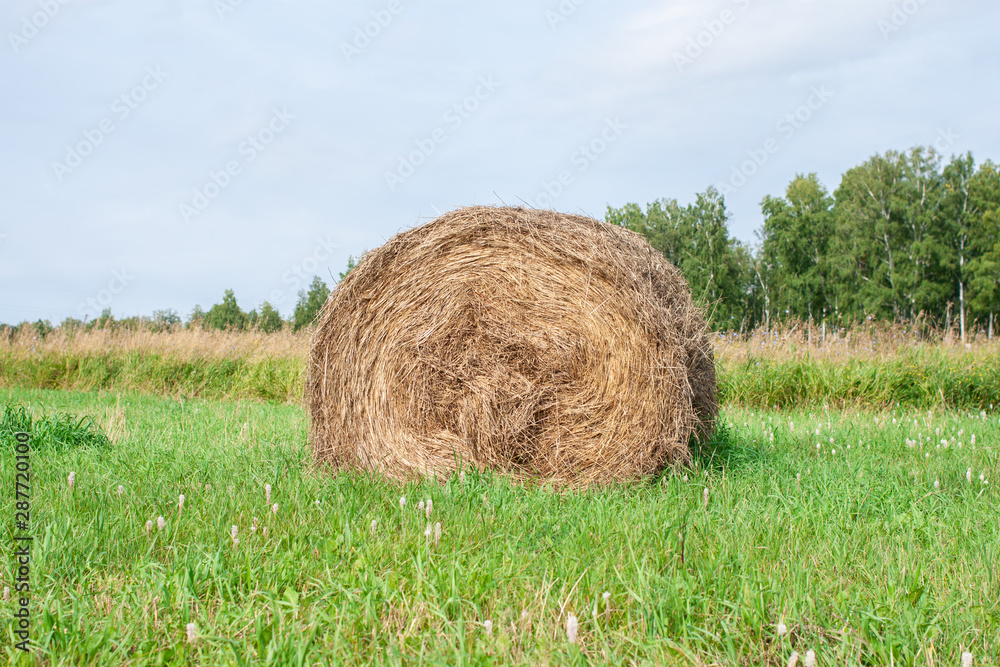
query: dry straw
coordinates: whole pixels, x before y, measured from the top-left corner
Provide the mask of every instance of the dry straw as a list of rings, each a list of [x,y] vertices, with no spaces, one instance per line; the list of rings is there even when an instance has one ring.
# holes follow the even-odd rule
[[[518,479],[580,485],[635,479],[690,459],[689,440],[712,432],[717,411],[715,372],[709,332],[681,274],[636,233],[589,218],[521,208],[468,207],[397,235],[367,257],[329,296],[311,342],[308,385],[312,447],[318,462],[377,471],[401,481],[422,474],[441,478],[462,467],[491,468]]]

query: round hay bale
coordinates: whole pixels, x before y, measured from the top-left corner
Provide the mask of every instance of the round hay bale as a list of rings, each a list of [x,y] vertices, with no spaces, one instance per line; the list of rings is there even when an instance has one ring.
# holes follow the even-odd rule
[[[311,342],[308,384],[312,448],[317,462],[376,471],[401,481],[422,474],[443,478],[461,467],[491,468],[518,479],[580,485],[638,479],[670,464],[690,461],[689,439],[712,433],[717,412],[715,371],[708,329],[681,273],[635,232],[585,217],[522,208],[468,206],[395,236],[367,256],[333,291],[324,306]]]

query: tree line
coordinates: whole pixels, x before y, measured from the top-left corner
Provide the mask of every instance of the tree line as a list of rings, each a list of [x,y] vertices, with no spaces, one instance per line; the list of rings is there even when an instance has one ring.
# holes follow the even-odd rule
[[[289,319],[283,319],[277,309],[266,300],[259,307],[246,312],[240,307],[232,289],[225,290],[222,301],[212,306],[207,311],[197,304],[185,321],[175,309],[155,310],[151,316],[133,316],[116,319],[109,308],[105,308],[100,315],[92,320],[86,321],[68,317],[55,327],[49,320],[26,321],[16,325],[0,324],[0,337],[12,338],[24,330],[29,330],[35,335],[43,338],[57,328],[67,331],[103,329],[144,329],[156,332],[182,328],[200,328],[214,330],[244,331],[249,330],[271,333],[287,328],[297,332],[313,323],[318,316],[331,291],[328,285],[318,276],[314,276],[308,290],[299,290],[297,302]],[[358,264],[364,256],[364,252],[360,257],[349,256],[346,269],[338,274],[339,280],[343,280]]]
[[[67,318],[58,325],[63,331],[141,328],[154,331],[164,331],[181,328],[196,328],[237,331],[254,330],[266,333],[273,333],[286,328],[296,332],[313,323],[330,293],[330,289],[319,276],[314,276],[308,290],[301,290],[293,312],[288,319],[283,319],[277,309],[266,300],[260,307],[245,312],[239,305],[232,289],[225,290],[222,301],[205,310],[197,304],[185,320],[175,309],[153,311],[152,316],[134,316],[116,319],[109,308],[104,309],[100,315],[92,320],[84,321],[74,318]],[[47,319],[13,325],[0,324],[0,336],[14,337],[23,329],[31,329],[34,334],[43,338],[57,328]],[[351,257],[348,272],[355,262]]]
[[[637,231],[683,272],[697,300],[707,307],[711,323],[718,330],[745,330],[796,320],[843,326],[871,319],[959,329],[963,340],[971,327],[992,330],[1000,308],[1000,171],[990,160],[976,167],[972,154],[953,156],[947,164],[933,148],[917,147],[905,152],[890,151],[875,155],[844,173],[836,190],[830,194],[815,174],[795,175],[782,196],[765,196],[760,205],[764,220],[755,243],[749,245],[729,236],[725,197],[712,186],[684,207],[674,199],[658,199],[642,209],[636,202],[607,209],[606,221]]]

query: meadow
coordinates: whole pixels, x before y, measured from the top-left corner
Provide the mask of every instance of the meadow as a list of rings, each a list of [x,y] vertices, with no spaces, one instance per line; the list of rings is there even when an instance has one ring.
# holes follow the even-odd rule
[[[779,330],[754,332],[748,335],[718,334],[714,337],[721,403],[750,408],[806,408],[814,406],[879,409],[908,406],[919,409],[984,409],[1000,404],[1000,338],[973,333],[965,345],[946,332],[929,335],[903,327],[861,326],[835,332],[799,324]],[[291,333],[227,332],[194,328],[157,331],[146,328],[130,329],[56,330],[41,338],[27,327],[14,337],[0,336],[0,387],[105,391],[135,391],[186,398],[253,399],[296,404],[302,401],[310,332]]]
[[[180,332],[172,338],[134,332],[89,339],[9,342],[0,348],[0,440],[12,450],[11,431],[32,418],[32,634],[36,661],[19,654],[9,624],[3,627],[0,654],[6,664],[608,664],[787,665],[794,651],[801,666],[811,650],[817,664],[960,665],[966,651],[977,665],[1000,665],[1000,412],[990,402],[998,368],[996,343],[893,342],[891,331],[818,344],[793,333],[717,341],[725,399],[715,440],[698,447],[694,463],[638,484],[559,492],[469,470],[441,484],[425,481],[402,485],[369,476],[313,468],[300,392],[303,338]],[[6,453],[0,460],[4,525],[12,535],[14,462]],[[4,539],[0,586],[13,588],[13,547]],[[790,371],[799,372],[796,381],[772,385],[760,379]],[[934,384],[956,376],[972,388]],[[737,385],[733,369],[745,369],[747,381]],[[15,610],[14,599],[3,601],[5,618]],[[100,374],[101,358],[118,363]]]

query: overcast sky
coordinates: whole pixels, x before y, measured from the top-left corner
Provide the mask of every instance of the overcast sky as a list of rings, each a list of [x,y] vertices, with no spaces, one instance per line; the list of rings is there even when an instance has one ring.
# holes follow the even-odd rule
[[[678,2],[372,0],[353,2],[273,0],[4,0],[0,9],[0,91],[0,322],[90,316],[106,305],[118,316],[211,306],[230,287],[246,310],[268,299],[287,317],[304,279],[318,273],[330,284],[351,256],[382,244],[391,234],[468,204],[523,204],[603,217],[607,207],[673,197],[685,204],[710,185],[726,185],[731,233],[750,243],[761,223],[759,203],[765,194],[780,195],[797,172],[816,172],[832,192],[844,171],[878,152],[935,144],[947,156],[972,150],[978,162],[1000,159],[999,3],[982,0],[726,0]]]

